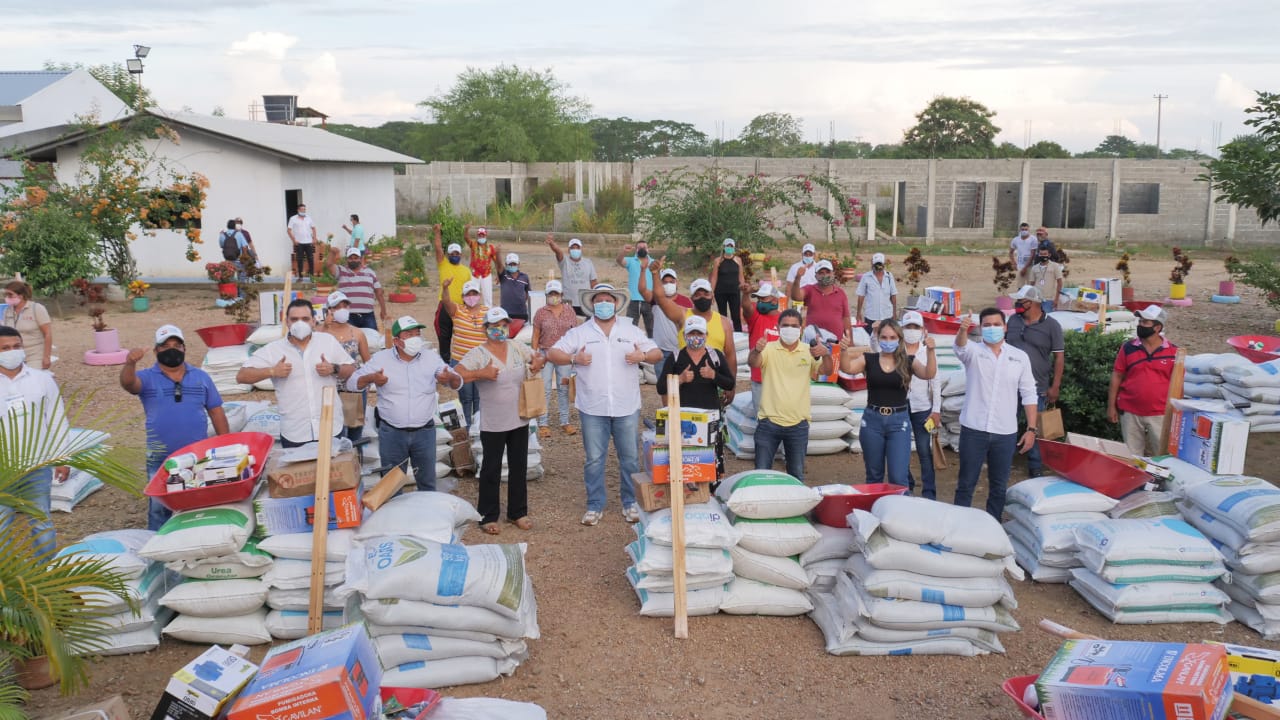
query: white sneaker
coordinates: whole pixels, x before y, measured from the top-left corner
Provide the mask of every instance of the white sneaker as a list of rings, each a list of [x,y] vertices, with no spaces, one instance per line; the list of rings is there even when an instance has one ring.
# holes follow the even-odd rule
[[[640,517],[640,513],[639,508],[634,504],[624,506],[622,513],[625,520],[629,523],[635,523],[639,521]]]
[[[594,526],[599,523],[603,516],[603,512],[588,510],[583,516],[580,523],[587,526]]]

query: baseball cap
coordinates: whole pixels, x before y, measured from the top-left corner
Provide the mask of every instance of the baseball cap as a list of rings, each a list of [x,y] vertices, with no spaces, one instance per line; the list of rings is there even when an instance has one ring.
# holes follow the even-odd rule
[[[155,336],[155,345],[160,345],[169,339],[175,337],[185,344],[185,338],[182,332],[177,326],[170,324],[166,324],[157,329]]]
[[[1140,318],[1159,323],[1162,325],[1166,324],[1166,314],[1162,307],[1155,305],[1151,305],[1135,313]]]
[[[518,254],[514,253],[508,253],[505,259],[505,263],[510,264],[519,264],[520,260]]]
[[[766,282],[762,282],[758,290],[753,295],[757,297],[766,298],[773,298],[779,295],[771,283]]]
[[[486,228],[482,227],[479,227],[476,232],[477,236],[487,236],[487,232]]]
[[[816,247],[811,243],[807,243],[802,246],[802,254],[807,253],[816,253]]]
[[[558,293],[563,295],[563,290],[562,283],[557,280],[549,280],[545,287],[545,294]]]
[[[567,246],[571,248],[576,246],[580,248],[584,245],[581,240],[577,238],[572,238],[569,242]]]
[[[732,247],[736,248],[736,241],[731,238],[726,238],[723,243],[723,247]]]
[[[700,289],[709,292],[713,291],[710,282],[704,278],[697,278],[690,284],[690,294],[697,293]]]
[[[922,315],[916,311],[907,311],[902,316],[900,324],[905,327],[908,326],[918,326],[923,327],[924,323]]]
[[[502,307],[493,307],[488,310],[485,315],[484,320],[485,324],[494,324],[506,320],[510,320],[509,314]]]
[[[392,334],[396,336],[400,335],[403,331],[426,327],[410,316],[405,315],[401,317],[393,323],[392,330]]]
[[[691,315],[684,320],[683,329],[683,333],[696,332],[706,334],[707,330],[707,324],[704,318],[696,315]]]
[[[1029,300],[1037,302],[1044,301],[1040,292],[1034,285],[1024,285],[1012,296],[1016,300]]]
[[[464,296],[472,292],[479,293],[481,290],[479,282],[473,279],[464,283],[462,287],[462,293]]]
[[[342,302],[350,302],[349,298],[343,291],[333,291],[327,297],[326,302],[326,306],[331,308]]]
[[[447,254],[451,254],[456,253],[461,254],[462,250],[460,244],[456,243],[451,243],[447,249]]]
[[[678,277],[677,273],[674,269],[670,268],[663,268],[660,274],[660,279],[664,279],[668,277],[674,278]]]
[[[362,255],[362,253],[360,249],[354,246],[348,248],[346,252],[346,256],[349,257],[355,256],[358,257]]]
[[[882,264],[886,262],[884,253],[875,253],[872,257],[872,264]]]
[[[815,272],[825,269],[831,271],[835,270],[832,264],[828,259],[823,259],[818,261],[815,265]]]

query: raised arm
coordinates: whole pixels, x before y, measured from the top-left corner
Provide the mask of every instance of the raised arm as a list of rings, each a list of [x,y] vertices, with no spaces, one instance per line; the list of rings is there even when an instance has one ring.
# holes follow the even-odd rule
[[[145,355],[145,350],[140,348],[129,350],[128,355],[119,375],[119,381],[122,388],[131,394],[138,395],[142,389],[142,384],[141,380],[136,373],[136,364]]]
[[[443,264],[445,260],[445,255],[442,243],[442,225],[438,223],[433,226],[433,245],[435,258],[437,266]]]
[[[640,265],[641,269],[638,286],[639,291],[644,301],[652,303],[655,302],[654,297],[654,290],[650,285],[649,278],[650,274],[649,269],[651,263],[649,258],[647,257],[640,260]]]
[[[750,323],[756,314],[755,303],[750,294],[752,291],[749,283],[743,282],[740,286],[741,299],[740,304],[747,322]]]
[[[800,303],[804,303],[804,289],[800,281],[800,277],[798,274],[796,281],[792,285],[790,291],[790,299],[795,302]]]
[[[563,262],[564,257],[564,253],[555,241],[553,233],[548,233],[546,237],[546,243],[555,257],[557,263]]]
[[[627,266],[626,259],[628,254],[634,251],[634,246],[630,244],[625,244],[616,256],[615,261],[618,266],[624,268]]]
[[[657,304],[659,309],[667,316],[670,321],[678,325],[683,324],[684,309],[677,304],[663,293],[652,292],[653,301]],[[650,264],[654,274],[660,274],[664,264],[663,260],[659,259]]]
[[[924,342],[926,349],[926,362],[922,363],[917,360],[913,360],[913,374],[918,377],[925,380],[933,380],[936,376],[937,372],[936,351],[935,353],[936,341],[932,336],[924,338]]]

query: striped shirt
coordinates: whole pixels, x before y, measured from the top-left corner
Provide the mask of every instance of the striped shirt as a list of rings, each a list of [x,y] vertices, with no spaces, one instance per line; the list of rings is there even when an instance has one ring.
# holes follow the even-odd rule
[[[459,306],[457,312],[453,317],[453,332],[451,350],[451,359],[460,362],[465,355],[472,349],[485,342],[484,319],[488,306],[479,305],[474,308]]]
[[[382,287],[374,271],[366,267],[354,271],[342,265],[337,265],[337,289],[347,295],[351,303],[350,312],[359,314],[370,313],[374,312],[375,298],[375,290]]]

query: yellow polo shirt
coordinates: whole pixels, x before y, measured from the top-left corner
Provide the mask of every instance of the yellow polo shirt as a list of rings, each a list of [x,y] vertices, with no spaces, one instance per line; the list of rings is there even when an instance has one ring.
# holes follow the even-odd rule
[[[463,285],[472,278],[469,267],[464,261],[456,265],[451,264],[447,259],[443,262],[438,264],[439,281],[441,287],[439,298],[444,298],[444,281],[452,277],[453,281],[448,290],[450,299],[454,304],[459,306],[463,305],[462,292]]]
[[[797,343],[794,350],[788,351],[779,340],[767,343],[760,357],[762,377],[762,392],[758,417],[787,428],[811,419],[810,382],[812,370],[820,361],[812,356],[809,346],[803,342]]]

